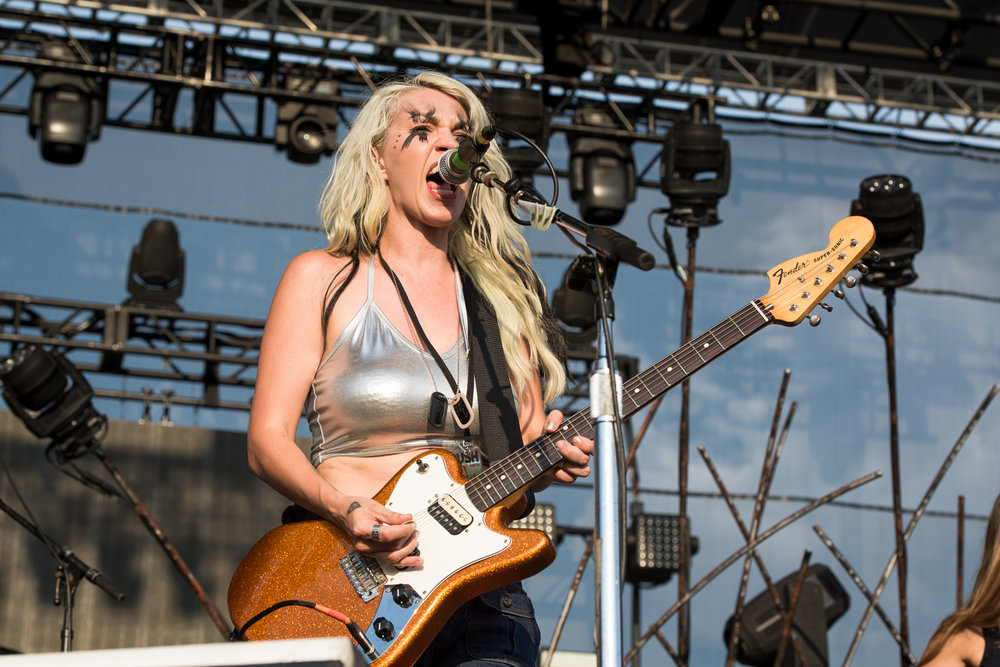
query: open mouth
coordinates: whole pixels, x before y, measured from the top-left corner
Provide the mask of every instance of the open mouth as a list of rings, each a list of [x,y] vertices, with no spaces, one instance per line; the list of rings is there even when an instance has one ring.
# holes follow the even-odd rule
[[[427,175],[427,180],[429,189],[443,198],[453,198],[457,191],[457,186],[453,184],[446,182],[442,177],[436,164]]]

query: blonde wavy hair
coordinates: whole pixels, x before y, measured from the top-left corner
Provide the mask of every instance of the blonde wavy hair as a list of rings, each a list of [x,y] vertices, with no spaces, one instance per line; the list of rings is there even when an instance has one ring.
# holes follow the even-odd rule
[[[459,218],[449,232],[449,255],[467,274],[496,313],[504,351],[515,389],[522,390],[536,368],[540,370],[547,405],[564,392],[566,377],[562,361],[554,351],[551,336],[559,335],[546,305],[544,288],[532,267],[530,252],[517,224],[507,215],[503,193],[482,185],[475,185]],[[350,272],[327,306],[328,313],[344,285],[354,277],[360,257],[368,257],[376,251],[388,216],[389,198],[372,151],[383,148],[388,128],[399,107],[400,95],[421,87],[438,90],[458,101],[469,117],[471,129],[477,132],[491,123],[489,114],[472,89],[448,76],[430,71],[382,84],[360,108],[351,129],[338,148],[333,167],[320,200],[319,210],[329,241],[326,251],[336,256],[348,256],[354,260]],[[482,159],[486,166],[504,180],[511,178],[511,168],[496,145],[491,145]],[[528,349],[528,359],[522,355],[522,340]]]
[[[995,500],[988,520],[982,556],[973,587],[965,604],[957,611],[946,617],[940,624],[928,643],[927,647],[918,664],[924,665],[938,655],[948,640],[954,635],[966,629],[993,627],[1000,621],[1000,495]]]

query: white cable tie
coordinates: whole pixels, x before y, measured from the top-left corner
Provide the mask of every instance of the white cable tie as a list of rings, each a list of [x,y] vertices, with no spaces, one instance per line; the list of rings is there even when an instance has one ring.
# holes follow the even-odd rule
[[[517,207],[528,214],[531,226],[542,231],[546,230],[551,224],[558,209],[555,207],[528,201],[518,201]]]

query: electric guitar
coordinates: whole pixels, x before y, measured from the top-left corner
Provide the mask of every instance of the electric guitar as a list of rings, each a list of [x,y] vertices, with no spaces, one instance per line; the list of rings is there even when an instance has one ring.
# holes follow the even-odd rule
[[[235,571],[228,593],[228,604],[238,637],[253,640],[335,636],[351,636],[375,667],[413,664],[459,605],[477,595],[538,573],[555,559],[555,549],[543,531],[509,528],[522,504],[524,489],[562,460],[554,442],[578,435],[592,437],[589,410],[583,410],[565,419],[557,433],[543,435],[470,479],[465,476],[456,457],[441,449],[419,455],[398,472],[374,498],[395,512],[412,513],[421,533],[419,547],[424,566],[398,569],[355,551],[351,538],[329,521],[313,520],[283,525],[267,533],[250,551]],[[794,258],[769,270],[770,291],[623,384],[621,415],[631,415],[752,334],[775,322],[791,326],[800,323],[829,291],[833,290],[869,249],[876,238],[871,221],[853,215],[838,222],[831,230],[827,249]]]

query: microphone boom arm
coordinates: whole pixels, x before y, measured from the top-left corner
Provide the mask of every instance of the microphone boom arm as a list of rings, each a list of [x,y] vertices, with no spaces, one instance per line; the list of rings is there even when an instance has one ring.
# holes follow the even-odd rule
[[[512,215],[519,224],[528,224],[544,230],[552,221],[566,231],[582,238],[585,245],[602,257],[623,262],[646,272],[655,266],[655,259],[653,255],[637,246],[634,240],[610,228],[591,225],[547,204],[521,198],[527,193],[512,184],[501,181],[499,177],[481,163],[472,166],[470,173],[473,180],[478,183],[501,190],[511,198],[513,203],[531,216],[531,223],[526,223]],[[536,219],[543,221],[536,224]]]

